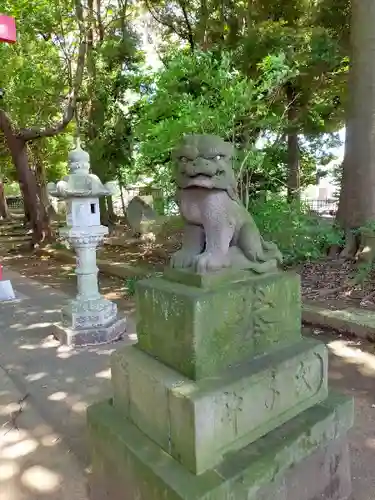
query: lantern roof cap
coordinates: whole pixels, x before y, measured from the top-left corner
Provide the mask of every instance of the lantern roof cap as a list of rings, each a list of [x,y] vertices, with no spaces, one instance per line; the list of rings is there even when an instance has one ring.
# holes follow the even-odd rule
[[[90,172],[90,157],[89,153],[82,149],[78,140],[76,148],[69,152],[68,156],[69,174],[60,181],[56,183],[49,183],[47,187],[50,195],[61,199],[74,198],[88,198],[106,196],[111,196],[115,191],[113,184],[110,182],[105,185],[101,182],[98,176]]]

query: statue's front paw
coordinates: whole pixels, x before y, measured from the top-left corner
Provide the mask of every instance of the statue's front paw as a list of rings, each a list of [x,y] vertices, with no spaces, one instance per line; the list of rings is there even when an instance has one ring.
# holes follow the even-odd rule
[[[228,255],[223,254],[218,252],[204,252],[200,255],[194,258],[194,266],[197,273],[202,274],[210,271],[214,271],[222,268],[229,267],[230,263]]]
[[[194,261],[195,254],[186,250],[181,249],[172,255],[170,263],[170,266],[174,268],[188,268],[192,266]]]

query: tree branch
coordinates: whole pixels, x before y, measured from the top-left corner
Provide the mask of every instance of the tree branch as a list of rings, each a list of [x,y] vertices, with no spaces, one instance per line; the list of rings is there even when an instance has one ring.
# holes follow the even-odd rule
[[[2,109],[0,107],[0,129],[3,133],[6,139],[8,139],[11,134],[13,134],[13,127],[10,119],[6,112]]]
[[[66,128],[73,118],[76,110],[77,96],[82,83],[87,49],[86,33],[83,10],[81,0],[75,0],[75,9],[79,27],[80,37],[80,42],[76,65],[76,70],[72,89],[68,97],[68,101],[62,119],[59,123],[45,127],[35,127],[24,129],[20,129],[17,135],[21,139],[25,141],[30,141],[44,137],[51,137],[56,135],[63,131]]]
[[[100,42],[103,42],[105,34],[105,30],[101,14],[101,0],[96,0],[97,8],[96,7],[97,13],[97,23],[99,34],[99,38]]]
[[[195,50],[195,45],[194,36],[191,24],[189,20],[188,15],[186,8],[186,4],[185,0],[179,0],[179,4],[181,8],[186,24],[188,39],[191,51],[192,52],[196,51]]]
[[[145,3],[148,10],[151,15],[156,22],[168,28],[176,34],[181,38],[182,38],[182,36],[180,32],[171,24],[165,21],[160,17],[158,15],[154,9],[151,5],[149,0],[145,0]]]

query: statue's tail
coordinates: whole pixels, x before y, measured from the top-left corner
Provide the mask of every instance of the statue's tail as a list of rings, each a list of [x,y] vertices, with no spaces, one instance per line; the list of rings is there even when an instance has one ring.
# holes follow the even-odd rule
[[[254,223],[252,224],[244,224],[241,229],[238,240],[239,247],[247,259],[252,262],[263,263],[270,261],[274,261],[278,264],[281,264],[282,260],[282,255],[277,246],[277,245],[272,242],[266,241],[263,239]]]
[[[268,241],[265,241],[261,236],[261,241],[263,248],[266,260],[273,259],[274,259],[280,264],[282,263],[283,259],[282,255],[276,244],[272,242]]]

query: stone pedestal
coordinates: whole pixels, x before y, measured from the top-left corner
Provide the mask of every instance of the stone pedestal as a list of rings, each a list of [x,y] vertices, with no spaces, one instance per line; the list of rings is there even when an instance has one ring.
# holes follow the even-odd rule
[[[259,276],[245,271],[241,273],[221,272],[200,276],[169,269],[163,277],[140,281],[137,288],[138,344],[118,350],[112,357],[113,399],[88,408],[88,423],[93,462],[90,492],[92,500],[268,500],[272,498],[279,500],[346,500],[351,492],[349,459],[346,435],[353,422],[353,400],[329,392],[327,381],[328,359],[325,344],[302,338],[300,331],[300,288],[297,274],[280,272]]]
[[[62,309],[62,322],[55,325],[55,336],[64,344],[79,346],[92,345],[114,341],[123,335],[126,329],[126,319],[117,317],[117,305],[106,299],[99,294],[96,259],[97,246],[102,243],[104,237],[108,232],[108,227],[98,226],[89,230],[67,228],[60,230],[60,235],[67,239],[73,246],[77,255],[76,268],[78,295]]]

